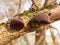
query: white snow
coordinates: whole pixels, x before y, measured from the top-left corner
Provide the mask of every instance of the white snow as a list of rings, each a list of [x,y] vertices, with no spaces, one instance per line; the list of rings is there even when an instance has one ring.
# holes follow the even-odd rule
[[[57,36],[59,32],[60,35],[60,20],[59,20],[57,21],[56,21],[50,24],[51,26],[55,28],[54,30],[53,28],[54,34],[54,36]],[[51,33],[49,28],[48,30],[47,30],[45,35],[47,36],[51,36]]]
[[[55,1],[57,2],[58,5],[60,2],[60,0]]]

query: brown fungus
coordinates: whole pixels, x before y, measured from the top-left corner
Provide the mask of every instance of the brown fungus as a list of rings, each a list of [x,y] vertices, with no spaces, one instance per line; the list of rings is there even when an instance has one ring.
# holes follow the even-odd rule
[[[12,18],[14,19],[11,19],[10,23],[9,21],[10,29],[15,30],[19,30],[23,29],[24,25],[24,23],[23,23],[21,18],[17,15]]]
[[[51,23],[51,22],[48,15],[42,12],[40,12],[32,19],[39,23],[47,24]]]
[[[32,27],[35,28],[36,28],[43,25],[50,24],[51,22],[48,15],[47,14],[43,12],[39,12],[36,16],[35,15],[29,23],[28,23],[31,27],[32,29]]]

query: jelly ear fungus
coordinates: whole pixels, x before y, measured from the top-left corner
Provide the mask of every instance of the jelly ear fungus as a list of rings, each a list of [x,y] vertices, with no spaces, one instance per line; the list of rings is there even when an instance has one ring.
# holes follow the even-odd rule
[[[8,23],[10,29],[13,30],[19,30],[23,29],[24,25],[24,24],[22,20],[18,14],[14,16]]]
[[[50,19],[49,18],[48,14],[47,14],[43,12],[39,12],[38,14],[37,12],[37,15],[33,17],[33,18],[30,22],[33,22],[33,24],[36,23],[43,24],[47,24],[51,23]],[[30,23],[30,24],[31,24],[32,23]]]

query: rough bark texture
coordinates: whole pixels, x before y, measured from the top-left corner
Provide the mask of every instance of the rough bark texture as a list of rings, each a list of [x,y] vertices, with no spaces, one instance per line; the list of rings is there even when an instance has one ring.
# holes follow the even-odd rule
[[[5,30],[5,28],[1,28],[4,31],[0,33],[3,33],[1,34],[1,42],[0,42],[1,45],[5,44],[5,43],[7,43],[20,36],[19,34],[21,33],[18,33],[18,32],[10,33],[8,32],[9,30]],[[32,12],[29,16],[31,16],[31,18],[28,17],[28,16],[25,17],[25,16],[20,17],[23,19],[25,26],[26,26],[27,23],[29,22],[30,19],[32,19],[34,16],[33,15],[30,15],[33,14]],[[4,34],[5,32],[6,31],[6,33],[9,33],[6,35]],[[4,36],[2,36],[2,34],[4,34]],[[27,20],[27,17],[28,17],[28,20]],[[26,25],[25,22],[26,22]],[[5,38],[5,37],[7,37]],[[5,40],[5,39],[7,39]],[[36,14],[35,14],[36,15]],[[24,19],[25,19],[25,20]],[[4,30],[5,30],[5,31]],[[3,32],[4,32],[4,33]]]
[[[0,27],[0,45],[5,45],[6,43],[7,45],[15,45],[16,44],[17,45],[17,43],[15,43],[16,40],[14,41],[14,39],[20,38],[21,41],[20,35],[21,36],[26,33],[25,32],[27,33],[27,32],[30,32],[30,28],[29,29],[27,25],[29,21],[31,21],[31,19],[33,19],[34,16],[38,14],[36,12],[32,12],[32,13],[26,14],[24,16],[21,16],[22,19],[23,19],[23,22],[25,27],[21,30],[20,31],[16,31],[16,30],[9,30],[4,27],[4,26],[2,26]],[[26,36],[23,36],[24,37],[20,43],[20,45],[24,45],[23,43],[21,43],[23,41],[23,39],[26,41],[27,41],[26,43],[27,43],[26,45],[32,45],[32,43],[29,42],[28,40],[32,39],[30,37],[32,37],[34,39],[33,42],[34,43],[35,37],[34,37],[35,35],[34,36],[31,36],[29,37],[29,35],[28,35],[28,38]],[[42,37],[39,38],[42,39],[42,41],[44,40],[45,37],[44,37],[45,35],[43,34]],[[50,17],[51,20],[54,20],[55,18],[54,16],[56,15],[53,14],[54,15],[53,17],[54,17],[54,19],[51,19],[52,16]],[[36,27],[35,30],[33,30],[34,31],[39,29],[41,31],[39,28],[41,27],[38,27],[38,29]],[[57,18],[60,18],[60,15],[59,14]],[[16,10],[18,11],[17,9],[19,8],[17,7],[17,9],[15,9],[15,12]],[[39,40],[39,42],[38,43],[42,43],[40,42],[41,40]],[[7,44],[7,43],[11,42],[10,44]],[[12,12],[11,12],[11,15],[10,16],[12,15]],[[13,10],[13,13],[14,13],[14,10]],[[7,4],[9,3],[7,2]],[[28,39],[28,38],[30,38],[30,39]],[[43,45],[43,43],[41,45]],[[14,9],[14,8],[11,8]],[[58,12],[55,12],[58,13]],[[24,31],[26,31],[24,32]],[[19,39],[17,41],[18,41]],[[16,3],[17,3],[17,2]],[[12,10],[11,10],[12,11]],[[40,12],[40,11],[39,11]],[[9,14],[9,13],[8,13]],[[11,17],[10,17],[11,18]],[[33,28],[33,27],[32,27]],[[31,29],[32,30],[32,29]],[[13,40],[13,41],[12,40]],[[12,41],[12,42],[11,41]],[[15,44],[14,44],[15,43]],[[18,45],[19,45],[19,44]]]

